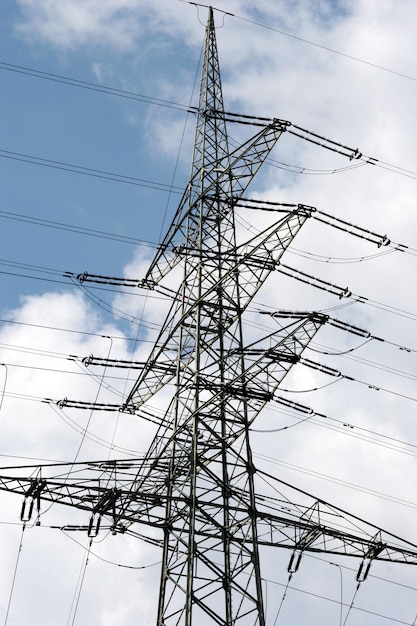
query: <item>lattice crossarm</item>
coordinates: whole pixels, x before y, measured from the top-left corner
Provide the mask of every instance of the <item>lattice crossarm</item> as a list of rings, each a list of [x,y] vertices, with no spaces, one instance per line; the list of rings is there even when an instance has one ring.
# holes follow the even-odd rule
[[[250,254],[252,256],[256,257],[264,251],[272,252],[285,248],[289,245],[308,218],[312,216],[312,211],[308,210],[304,207],[298,206],[282,212],[282,217],[266,228],[254,236],[237,247],[237,255],[242,256]]]
[[[264,406],[274,397],[275,393],[282,381],[294,364],[298,363],[303,352],[323,324],[321,317],[313,315],[306,315],[304,319],[297,318],[283,329],[277,330],[241,349],[235,349],[230,352],[226,361],[228,371],[235,374],[231,377],[223,391],[228,391],[231,396],[239,397],[247,399],[248,420],[251,425]],[[245,361],[244,371],[238,370],[238,362],[241,355]],[[210,377],[204,378],[204,371],[201,381],[203,386],[210,387]],[[215,390],[214,377],[210,388]]]
[[[227,184],[230,180],[230,190],[231,198],[240,198],[268,156],[286,128],[279,120],[275,120],[270,124],[262,129],[256,134],[241,145],[219,162],[217,168],[219,171],[219,176],[215,182],[216,186],[223,190],[227,188]],[[213,183],[205,192],[210,193],[210,189],[215,187]]]
[[[293,573],[298,570],[303,552],[322,553],[359,558],[361,562],[356,580],[364,580],[373,561],[383,561],[417,565],[417,546],[406,542],[392,543],[392,536],[384,537],[383,533],[379,532],[376,539],[365,532],[362,535],[343,531],[334,527],[313,521],[304,522],[299,518],[289,517],[284,514],[280,516],[258,513],[259,544],[284,548],[292,550],[288,570]]]
[[[201,417],[205,430],[205,446],[212,451],[206,459],[211,461],[219,455],[218,427],[222,405],[227,406],[234,428],[229,430],[227,442],[230,446],[244,431],[239,415],[244,402],[247,412],[247,419],[251,425],[263,408],[274,396],[280,384],[293,365],[298,362],[300,356],[321,326],[325,319],[314,314],[305,314],[304,318],[297,317],[291,322],[287,323],[284,330],[277,330],[251,344],[242,351],[235,349],[227,356],[226,364],[229,375],[228,384],[219,385],[214,374],[210,373],[210,368],[203,369],[199,377],[199,389],[205,389],[211,394],[205,402],[200,403],[197,412],[188,411],[174,431],[171,419],[164,419],[149,450],[149,455],[153,458],[157,458],[149,471],[145,465],[137,479],[144,485],[151,475],[154,480],[160,472],[165,472],[171,450],[171,445],[174,440],[191,439],[191,423],[198,413]],[[184,457],[177,451],[176,466],[189,464],[186,452]],[[243,373],[239,367],[243,355],[247,364]],[[161,473],[159,485],[163,485],[164,477]]]
[[[128,397],[124,406],[125,410],[136,410],[175,377],[176,369],[172,358],[174,346],[179,346],[181,333],[183,342],[186,334],[189,341],[189,354],[193,353],[195,337],[193,330],[193,319],[198,306],[208,308],[213,301],[210,324],[205,331],[200,332],[200,348],[203,353],[217,338],[217,328],[215,309],[220,288],[223,296],[222,311],[230,305],[230,314],[222,320],[223,330],[227,330],[245,310],[269,275],[308,217],[308,213],[295,211],[291,212],[239,247],[236,254],[224,259],[224,272],[220,278],[216,278],[216,274],[208,272],[208,278],[201,296],[186,307],[180,298],[174,303],[161,331],[155,346]],[[236,288],[240,289],[241,296],[238,309],[236,305]],[[192,283],[192,269],[186,278],[187,282]],[[183,357],[178,367],[183,367],[185,362]],[[179,294],[186,288],[180,287]],[[237,276],[239,276],[239,286],[237,287]]]
[[[200,219],[206,220],[206,228],[205,237],[211,236],[212,228],[208,220],[212,206],[212,201],[206,201],[211,195],[215,200],[224,198],[224,189],[228,190],[225,205],[227,209],[222,212],[222,219],[227,218],[228,213],[233,210],[234,201],[242,195],[278,140],[284,130],[280,123],[275,122],[259,131],[256,135],[222,159],[194,177],[189,184],[171,225],[161,245],[146,274],[145,280],[158,284],[167,273],[179,263],[180,257],[177,252],[183,246],[190,248],[195,247],[199,236],[199,229]],[[193,214],[196,218],[194,227],[190,227]],[[219,189],[223,190],[220,198]]]
[[[240,416],[245,406],[248,423],[252,424],[263,408],[273,397],[283,379],[322,325],[323,320],[320,316],[306,314],[303,320],[296,317],[291,326],[287,323],[285,331],[277,330],[258,341],[251,344],[243,353],[246,357],[246,365],[244,373],[238,367],[242,354],[236,349],[228,356],[226,364],[230,375],[227,384],[219,385],[214,376],[202,373],[198,376],[200,389],[204,389],[211,394],[205,402],[201,402],[196,411],[188,411],[183,417],[181,422],[173,432],[173,423],[167,420],[161,425],[149,451],[150,456],[157,459],[148,470],[146,465],[137,478],[142,486],[151,481],[158,481],[157,493],[163,488],[168,460],[171,453],[171,445],[174,440],[184,442],[183,447],[177,449],[175,464],[178,472],[182,466],[185,473],[189,463],[189,454],[187,450],[191,444],[191,423],[198,416],[201,427],[201,445],[204,449],[205,465],[215,462],[221,453],[221,443],[225,438],[218,433],[222,412],[227,410],[231,426],[227,431],[227,444],[231,449],[235,441],[245,433],[245,428]]]
[[[75,485],[51,479],[43,479],[37,482],[36,492],[33,490],[34,484],[34,479],[29,476],[18,476],[10,471],[10,475],[5,474],[0,476],[0,490],[23,496],[20,515],[21,521],[25,523],[29,522],[33,519],[33,515],[36,514],[37,524],[40,524],[41,504],[43,501],[62,504],[93,513],[94,506],[93,502],[98,502],[103,495],[103,490],[96,487]],[[29,470],[34,468],[26,468]]]
[[[126,526],[136,521],[149,526],[161,526],[161,496],[148,491],[137,492],[131,489],[135,472],[127,474],[125,469],[120,471],[125,474],[123,479],[117,482],[117,486],[110,486],[109,482],[114,482],[114,470],[105,477],[102,462],[84,464],[76,464],[76,472],[73,465],[37,466],[39,467],[28,466],[20,468],[18,472],[12,468],[2,468],[0,476],[0,490],[23,497],[20,513],[21,522],[29,523],[36,514],[36,523],[40,525],[41,502],[50,502],[81,510],[89,514],[89,522],[86,528],[91,536],[95,536],[99,529],[102,518],[108,520],[114,532],[123,532]],[[32,477],[33,471],[50,474],[53,469],[54,476],[39,480]],[[119,467],[123,468],[126,463],[120,462]],[[117,468],[117,462],[112,467]],[[100,478],[93,476],[98,474]]]

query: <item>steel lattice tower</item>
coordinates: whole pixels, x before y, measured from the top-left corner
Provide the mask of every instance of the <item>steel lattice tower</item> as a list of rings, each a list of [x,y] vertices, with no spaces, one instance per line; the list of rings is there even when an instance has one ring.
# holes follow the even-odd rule
[[[266,626],[261,579],[260,546],[287,548],[291,551],[289,573],[296,571],[304,551],[353,556],[360,559],[358,581],[364,580],[373,559],[417,564],[417,547],[406,542],[281,482],[281,499],[258,494],[249,430],[256,417],[275,394],[282,380],[327,318],[315,313],[288,314],[285,325],[263,337],[260,333],[247,344],[243,331],[243,319],[253,299],[311,213],[303,206],[283,211],[277,221],[243,243],[238,242],[235,223],[235,208],[245,203],[243,194],[287,126],[279,120],[258,123],[256,135],[230,151],[226,124],[247,119],[224,111],[213,14],[210,8],[206,32],[191,177],[173,221],[142,284],[155,289],[170,272],[182,272],[180,286],[154,346],[122,410],[139,415],[148,401],[167,389],[172,392],[163,418],[156,418],[160,425],[145,457],[127,465],[123,460],[70,465],[66,480],[55,477],[63,474],[63,467],[41,466],[23,476],[11,469],[1,472],[0,489],[24,495],[21,519],[26,522],[44,499],[89,511],[90,519],[87,529],[92,538],[98,531],[102,518],[109,521],[114,532],[124,532],[134,524],[160,529],[162,556],[157,626],[225,625]]]

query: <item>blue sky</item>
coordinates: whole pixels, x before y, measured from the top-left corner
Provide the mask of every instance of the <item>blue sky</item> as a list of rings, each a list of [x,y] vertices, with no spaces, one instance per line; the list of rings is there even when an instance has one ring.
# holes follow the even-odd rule
[[[174,173],[173,160],[157,150],[147,129],[147,119],[150,114],[147,104],[37,78],[13,71],[2,70],[3,91],[8,97],[3,99],[2,124],[3,150],[170,185]],[[3,190],[8,212],[156,242],[160,234],[166,210],[171,211],[177,200],[175,193],[170,201],[166,191],[155,191],[136,185],[124,184],[3,158]],[[168,71],[188,73],[190,96],[195,70],[195,61],[192,71],[172,53],[174,40],[169,37],[166,46],[151,45],[145,34],[133,60],[124,52],[104,49],[56,50],[36,42],[24,42],[16,33],[16,23],[20,23],[18,8],[15,4],[13,12],[10,6],[2,23],[5,30],[5,55],[15,65],[37,69],[47,73],[63,75],[97,83],[97,74],[103,74],[102,83],[139,93],[159,95],[155,83],[155,75],[163,82]],[[87,270],[97,273],[121,273],[132,252],[132,246],[11,221],[4,218],[1,231],[3,258],[35,265],[77,272]],[[15,305],[20,293],[35,293],[50,286],[4,277],[9,304]],[[187,117],[181,112],[162,109],[161,114],[170,113],[175,124],[184,125]],[[183,166],[177,174],[176,184],[184,184],[186,170]],[[15,248],[19,241],[19,254]]]
[[[281,139],[250,191],[255,198],[307,204],[409,247],[408,253],[392,253],[310,219],[284,262],[368,298],[366,305],[349,302],[276,275],[259,295],[258,306],[326,311],[386,341],[365,343],[336,331],[321,334],[310,356],[356,379],[336,382],[312,370],[296,370],[285,382],[288,397],[326,416],[293,428],[298,415],[274,411],[267,413],[259,429],[292,426],[281,436],[254,434],[258,463],[284,479],[415,542],[416,426],[415,280],[417,143],[415,139],[415,28],[417,9],[414,2],[355,0],[337,3],[328,1],[258,2],[255,10],[247,0],[214,3],[237,17],[216,15],[226,109],[281,118],[374,156],[382,166],[351,167],[356,163],[286,135]],[[1,158],[0,270],[1,292],[0,362],[0,432],[3,466],[35,458],[68,460],[119,456],[127,448],[142,453],[152,432],[148,423],[128,418],[62,411],[42,402],[42,398],[121,401],[134,379],[113,378],[115,372],[88,371],[68,360],[68,354],[144,358],[164,314],[164,302],[158,298],[95,290],[86,292],[61,276],[61,272],[91,273],[140,279],[178,204],[178,194]],[[175,1],[101,0],[20,0],[1,4],[1,62],[103,85],[184,105],[196,100],[195,84],[207,10]],[[181,188],[188,181],[195,119],[184,111],[70,86],[8,70],[1,66],[1,150],[57,161]],[[48,528],[83,519],[55,508],[42,516],[42,527],[26,529],[12,597],[6,592],[0,604],[0,620],[5,618],[11,597],[7,625],[73,623],[154,624],[158,568],[159,553],[136,539],[121,537],[97,540],[88,566],[76,616],[71,606],[85,555],[86,537]],[[349,626],[398,623],[412,624],[417,611],[415,568],[378,567],[354,597],[356,563],[340,562],[344,569],[305,557],[275,623],[345,623]],[[10,590],[20,538],[19,499],[2,496],[0,588]],[[270,623],[274,623],[286,581],[287,555],[264,556]],[[40,220],[102,231],[151,243],[140,246],[39,225]],[[242,215],[238,228],[254,232],[265,216]],[[24,215],[38,223],[11,219]],[[132,571],[111,563],[140,568]]]

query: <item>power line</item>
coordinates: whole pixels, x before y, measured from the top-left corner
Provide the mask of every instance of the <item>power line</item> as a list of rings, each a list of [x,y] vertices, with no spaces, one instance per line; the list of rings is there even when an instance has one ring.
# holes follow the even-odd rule
[[[88,371],[79,371],[59,369],[50,367],[44,367],[32,365],[27,365],[11,363],[7,363],[7,366],[11,368],[25,369],[29,369],[34,371],[38,371],[71,375],[87,377],[95,379],[95,375]],[[122,380],[124,381],[127,377],[127,380],[134,380],[133,375],[132,378],[124,376],[107,375],[106,376],[106,380]],[[111,389],[108,386],[107,389]],[[4,390],[2,393],[4,394]]]
[[[369,573],[369,578],[378,580],[388,584],[400,587],[409,590],[413,591],[417,591],[417,587],[398,582],[393,580],[382,577],[372,573]],[[331,565],[338,565],[341,569],[353,572],[356,572],[356,570],[346,565],[337,564],[320,557],[316,555],[310,554],[305,554],[306,558],[319,561],[326,564]]]
[[[87,566],[89,561],[91,545],[92,545],[93,538],[89,536],[88,544],[82,566],[81,567],[70,610],[67,622],[67,626],[74,626],[79,604],[81,593],[83,587]]]
[[[184,444],[184,448],[181,447],[184,441],[188,444],[188,430],[184,429],[179,432],[178,442],[181,444],[176,447],[177,455],[181,462],[182,456],[180,455],[187,455],[183,457],[187,459],[184,463],[184,468],[189,466],[189,463],[191,456],[188,450]],[[175,558],[182,559],[181,553],[182,555],[183,546],[187,546],[189,551],[190,549],[197,550],[198,546],[197,542],[189,545],[185,542],[188,540],[184,537],[184,541],[180,541],[174,546],[172,541],[170,545],[171,554],[175,554]],[[229,388],[230,388],[229,394],[235,406],[237,404],[236,399],[238,397],[236,387],[239,382],[239,377],[236,375],[234,380],[232,377],[229,378],[230,382]],[[109,509],[101,508],[103,504],[102,499],[98,500],[98,505],[94,499],[94,501],[90,499],[89,502],[92,503],[94,514],[98,511],[101,516],[102,512],[106,513]],[[240,532],[239,529],[238,519],[234,525],[232,524],[233,520],[231,520],[231,516],[229,516],[229,520],[225,525],[226,528],[235,528],[233,535],[230,536],[230,541],[234,538],[234,534]],[[241,467],[244,467],[244,471],[248,470],[248,474],[247,477],[248,481],[252,479],[252,470],[251,459],[250,457],[246,463],[246,459]],[[189,389],[190,385],[188,380],[188,388],[184,386],[182,391],[180,388],[180,392],[183,391],[183,396],[178,395],[180,398],[181,402],[184,401],[184,404],[191,396]],[[178,350],[178,355],[176,363],[180,363],[182,359],[184,354],[186,354],[190,344],[185,342],[181,345],[185,346],[183,350]],[[259,400],[261,402],[266,398],[263,396],[257,396],[255,395],[251,397],[249,394],[249,402],[252,398],[254,407],[253,412],[256,410],[255,401]],[[215,555],[215,558],[213,558],[213,567],[207,567],[205,571],[217,571],[218,555]],[[185,483],[183,478],[181,477],[181,482],[176,483],[175,487],[174,487],[177,493],[184,488],[184,492],[186,490],[183,485],[187,483]],[[161,462],[158,455],[158,460],[155,465],[151,464],[149,466],[151,472],[154,477],[158,470],[157,462]],[[214,447],[213,445],[208,445],[206,449],[211,451],[207,457],[207,463],[211,462],[211,457],[212,451]],[[163,524],[167,534],[172,531],[168,524],[166,520],[162,519]],[[234,297],[235,293],[230,291],[231,296],[227,304],[224,299],[223,304],[229,305],[229,301],[232,305],[235,299]],[[208,444],[213,443],[213,440],[210,440],[210,429],[207,427],[204,433],[208,438]],[[184,337],[185,333],[189,333],[188,336],[191,337],[191,333],[189,329],[190,325],[184,324]],[[107,503],[109,502],[109,496],[110,498],[110,503],[112,500],[112,494],[110,490],[105,494]],[[201,458],[203,462],[202,462],[201,466],[204,471],[206,469],[203,467],[205,460],[203,455],[196,455],[195,459],[196,458],[200,459]],[[239,410],[235,412],[239,420],[244,414],[244,410]],[[165,566],[162,570],[166,572],[170,571],[170,567],[171,563],[165,563]],[[210,318],[210,322],[215,329],[216,325],[216,320],[213,315],[213,318]],[[202,423],[206,417],[203,413],[203,411],[200,411],[201,415],[199,415],[199,419]],[[245,557],[241,559],[236,559],[239,568],[241,567]],[[203,333],[207,333],[204,327],[204,324],[200,324],[199,330]],[[201,377],[201,380],[198,381],[198,385],[204,384],[204,370]],[[232,491],[228,489],[224,488],[221,493],[224,494],[232,493]],[[240,459],[243,458],[243,451],[242,453],[243,448],[241,447],[238,452]],[[208,551],[204,551],[204,558],[208,560],[209,556]],[[194,410],[195,404],[192,407],[190,404],[189,416],[192,412]],[[201,441],[197,441],[195,448],[196,450],[198,445],[199,446],[203,445]],[[300,544],[298,542],[294,544],[294,551],[298,548]],[[203,595],[199,600],[201,604],[205,601],[205,597]],[[137,495],[138,491],[137,487],[137,483],[135,481],[135,496]],[[255,511],[256,513],[256,508],[252,506],[246,510]],[[167,351],[171,350],[170,346],[167,343],[163,346],[166,347],[167,345]],[[241,310],[236,309],[238,317],[241,315]],[[248,390],[245,385],[245,388],[244,392],[251,391],[249,384]],[[237,436],[240,437],[242,432],[236,430]],[[197,587],[196,585],[196,593],[201,590],[201,586]],[[230,578],[231,583],[234,584],[234,578],[232,575]],[[240,587],[240,589],[243,589],[243,585],[238,581],[237,583]],[[175,608],[179,605],[175,601],[172,606]],[[206,581],[201,580],[201,585],[206,585]],[[191,289],[190,285],[185,285],[185,289]],[[116,507],[116,501],[117,500],[113,499],[113,506]],[[236,571],[236,577],[240,576],[240,571]],[[225,441],[224,435],[221,439],[219,436],[218,440]],[[227,311],[228,308],[222,306],[222,314],[226,308]],[[223,333],[223,336],[226,337],[228,331],[226,328],[226,332]],[[206,338],[206,345],[210,347],[211,346]],[[214,528],[213,536],[215,536],[214,534],[219,528]],[[221,582],[224,586],[225,581],[224,577]],[[162,457],[162,461],[167,461],[167,457],[163,458]],[[164,475],[161,471],[161,477],[163,481]],[[213,476],[217,475],[216,471],[213,471]],[[244,354],[242,348],[240,351],[242,355]],[[151,389],[152,382],[151,380],[149,384]],[[369,549],[367,553],[365,550],[365,556],[369,553]],[[232,354],[233,350],[229,350],[230,354]],[[186,452],[182,453],[182,449],[186,450]],[[85,505],[86,499],[84,499],[83,505]],[[356,552],[354,556],[358,556],[358,552]],[[180,561],[180,567],[183,567],[183,565]],[[201,298],[200,296],[199,307],[201,303]],[[209,392],[209,388],[207,388],[207,395]],[[217,420],[220,425],[220,418]],[[161,382],[164,383],[165,381],[161,379]],[[235,393],[234,398],[231,394]],[[203,551],[205,546],[202,544]],[[188,421],[187,429],[190,423]],[[340,525],[340,521],[338,521],[337,524]],[[203,589],[203,594],[205,593],[205,589]],[[204,302],[204,306],[206,306],[206,302]],[[140,398],[140,394],[138,394],[139,400]],[[197,432],[195,428],[193,432]],[[372,544],[370,544],[371,550],[372,548]],[[210,315],[211,313],[212,310],[210,308]],[[236,349],[234,352],[239,352]],[[233,435],[232,429],[230,432]],[[183,506],[182,501],[180,506]],[[302,507],[299,507],[300,512]],[[197,566],[194,570],[197,571]],[[238,407],[242,406],[240,403]],[[207,519],[208,521],[209,516],[208,514]],[[245,537],[241,540],[244,541]],[[231,311],[232,309],[231,305],[230,307]],[[207,415],[210,413],[207,411]],[[236,489],[238,486],[236,483]],[[152,489],[151,485],[149,489]],[[250,545],[253,547],[253,543]],[[187,571],[191,571],[191,567],[190,569]],[[167,596],[169,591],[167,590]],[[244,512],[246,515],[247,511]],[[204,562],[203,571],[205,564]],[[241,359],[243,360],[243,355]],[[227,372],[227,367],[225,369]],[[154,367],[154,372],[156,369]],[[204,395],[204,390],[202,395]],[[187,466],[185,464],[188,462]],[[235,476],[237,473],[235,471]],[[313,504],[314,509],[315,504]],[[184,521],[184,526],[186,523]],[[254,534],[252,534],[253,539]],[[186,395],[187,392],[188,398]],[[217,424],[214,426],[217,427]],[[179,476],[182,476],[180,473]],[[206,201],[206,197],[204,200]],[[159,504],[156,506],[160,506]],[[220,219],[219,222],[220,225]],[[246,374],[245,377],[246,380]],[[148,489],[148,483],[147,486]],[[378,556],[378,554],[375,555]]]
[[[0,157],[41,166],[65,171],[103,179],[152,189],[168,193],[183,194],[182,188],[176,186],[120,174],[110,172],[63,162],[6,150],[0,149]]]
[[[0,218],[24,222],[55,229],[67,231],[94,237],[112,240],[133,245],[141,245],[156,249],[159,244],[148,240],[126,236],[66,223],[36,217],[23,214],[0,210]],[[362,228],[329,214],[314,207],[310,207],[315,210],[312,214],[313,219],[351,234],[363,233],[363,238],[375,243],[380,247],[386,245],[389,249],[384,252],[364,258],[374,258],[393,251],[398,251],[417,257],[417,250],[407,245],[393,242],[385,242],[386,236],[378,235],[367,229]],[[296,208],[302,205],[262,201],[262,203],[256,200],[246,199],[240,204],[245,208],[256,208],[256,210],[278,212],[280,207],[284,208]],[[336,257],[330,257],[335,262],[352,261],[360,261],[365,257],[360,257],[352,259],[343,259]],[[319,257],[328,263],[329,257],[322,257],[303,251],[296,251],[309,256]],[[346,229],[349,225],[351,230]]]
[[[160,561],[155,562],[150,564],[138,566],[124,564],[107,559],[94,552],[90,551],[90,554],[99,560],[108,564],[118,567],[126,569],[135,570],[139,570],[148,569],[155,566],[160,564]],[[69,534],[69,529],[64,527],[59,527],[59,530],[61,530],[65,536],[73,541],[85,551],[87,548],[81,543],[77,541],[74,537]],[[51,526],[52,529],[57,527]]]
[[[143,101],[149,104],[174,108],[189,113],[196,113],[196,108],[189,105],[177,103],[148,96],[84,81],[3,62],[0,62],[0,69],[3,69],[67,84],[88,89]],[[286,121],[288,132],[309,142],[331,149],[335,152],[340,152],[340,148],[347,147]],[[383,161],[367,157],[358,152],[353,156],[359,160],[361,165],[368,163],[388,171],[417,180],[417,172]],[[232,122],[260,125],[273,121],[270,118],[224,112],[224,116]],[[155,188],[151,185],[156,185],[158,190],[162,190],[158,184],[151,181],[135,182],[135,178],[106,172],[94,174],[92,167],[90,175],[122,182],[129,183],[129,180],[121,180],[132,178],[131,184],[138,184]],[[362,60],[301,39],[303,41],[339,54],[412,80],[417,82],[415,78],[398,73]],[[48,165],[42,162],[48,160],[17,153],[15,157],[11,156],[7,157],[40,165]],[[75,172],[78,166],[52,161],[50,166]],[[289,166],[282,163],[283,169],[295,167],[301,173],[316,173],[300,166]],[[253,22],[257,25],[298,39],[300,38],[293,36],[268,26]],[[328,170],[327,173],[334,173],[338,170]],[[237,16],[243,20],[251,22],[251,20]],[[78,171],[77,173],[87,174],[87,171]],[[90,168],[80,168],[80,170],[87,170]],[[333,148],[329,148],[329,144],[333,144]],[[355,167],[356,164],[348,168]]]
[[[255,457],[272,464],[288,468],[288,469],[302,473],[306,475],[311,476],[360,492],[404,506],[410,508],[417,509],[417,502],[408,501],[400,498],[395,495],[380,492],[345,480],[339,479],[333,476],[319,472],[303,467],[284,461],[269,457],[262,454],[256,454]]]
[[[111,240],[132,245],[143,245],[152,248],[156,248],[158,244],[154,242],[123,235],[120,235],[96,229],[92,229],[76,225],[30,216],[18,213],[14,213],[0,210],[0,218],[32,224],[49,228],[71,232],[104,239]]]
[[[374,63],[353,55],[351,55],[318,43],[287,32],[272,26],[252,20],[236,14],[229,14],[239,20],[243,21],[261,28],[290,38],[323,50],[368,66],[397,76],[417,83],[417,78],[413,76],[388,68],[379,64]]]
[[[376,617],[384,619],[397,624],[401,624],[406,626],[410,626],[410,622],[395,618],[360,607],[345,603],[341,605],[348,608],[350,607],[356,611],[359,612]],[[296,587],[292,586],[289,588],[293,591],[308,595],[315,598],[340,605],[340,600],[330,598],[318,593],[309,591]],[[286,588],[287,583],[281,583],[277,581],[269,579],[264,579],[273,584]]]
[[[152,97],[147,95],[120,89],[101,84],[70,77],[13,64],[4,61],[0,61],[0,69],[6,70],[60,83],[109,94],[110,95],[132,99],[156,105],[188,112],[188,106],[174,101]],[[226,15],[258,27],[295,40],[300,42],[365,65],[384,72],[392,74],[410,81],[417,82],[417,78],[413,76],[367,60],[357,56],[346,53],[272,26],[237,14],[216,9]],[[207,7],[207,5],[201,4],[194,2],[187,3],[197,6]]]
[[[315,425],[333,430],[341,434],[352,436],[373,444],[381,446],[399,453],[416,456],[417,452],[412,450],[405,450],[403,446],[416,449],[417,446],[383,434],[370,429],[367,429],[314,411],[296,403],[277,398],[276,400],[282,407],[282,404],[295,410],[301,411],[303,414],[307,413],[307,417],[294,424],[295,427],[306,420]],[[61,359],[68,360],[68,355],[59,353],[55,353],[21,347],[11,346],[2,343],[3,349],[18,350],[22,352]],[[57,368],[46,368],[9,363],[9,367],[26,367],[35,370],[45,370],[65,373],[65,371]],[[265,433],[288,430],[290,426],[285,426],[278,428],[261,430],[251,428],[252,432]],[[89,372],[85,371],[76,372],[68,370],[68,374],[88,375],[94,378]],[[43,399],[30,396],[24,396],[19,394],[19,399],[27,399],[41,401]],[[120,380],[124,380],[124,378],[106,375],[106,380],[113,379]],[[270,408],[271,411],[284,413],[290,415],[287,411]],[[387,443],[373,438],[369,435],[377,436]],[[326,422],[320,421],[313,418],[320,418]],[[77,408],[82,408],[82,405],[78,404]],[[132,367],[135,368],[135,363],[131,363]],[[153,407],[154,412],[157,412],[157,408]],[[69,360],[76,360],[75,356]],[[17,397],[14,393],[11,397]],[[109,385],[107,389],[111,389]]]
[[[73,281],[68,281],[69,277],[67,272],[63,272],[62,275],[63,279],[55,279],[18,272],[13,272],[0,270],[0,274],[14,277],[15,278],[22,278],[51,283],[64,285],[70,287],[80,288],[79,284]],[[139,292],[127,291],[127,289],[118,288],[102,284],[104,285],[92,285],[89,290],[101,291],[118,293],[119,294],[136,296],[140,295]],[[112,306],[90,293],[84,287],[83,289],[87,296],[97,304],[101,306],[110,307],[117,311]],[[146,297],[156,300],[167,300],[168,298],[166,293],[162,294],[149,293]],[[135,286],[140,289],[140,285]],[[35,270],[38,271],[41,273],[41,270]],[[134,287],[134,285],[129,286]]]
[[[14,570],[13,575],[11,588],[8,601],[6,614],[5,619],[4,626],[7,626],[10,608],[13,596],[16,579],[19,563],[23,545],[23,538],[26,525],[27,524],[23,523],[21,536]]]
[[[45,329],[60,332],[75,334],[85,336],[99,337],[103,337],[103,333],[97,333],[83,330],[58,327],[46,325],[25,322],[3,318],[0,318],[0,323],[21,326],[31,328],[41,329]],[[123,336],[111,335],[113,340],[119,340],[129,342],[137,342],[137,338],[127,337]]]
[[[93,91],[106,94],[138,101],[154,105],[177,110],[184,112],[189,112],[189,106],[179,103],[146,95],[128,91],[109,86],[78,79],[21,66],[0,61],[0,69],[22,74],[29,76]]]

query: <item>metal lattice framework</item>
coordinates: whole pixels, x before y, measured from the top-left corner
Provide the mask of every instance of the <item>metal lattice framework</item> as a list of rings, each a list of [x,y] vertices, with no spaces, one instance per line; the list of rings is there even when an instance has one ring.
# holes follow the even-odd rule
[[[243,334],[243,317],[253,299],[311,213],[307,206],[292,207],[280,213],[279,220],[240,244],[237,240],[234,209],[258,170],[287,126],[277,119],[257,125],[257,134],[230,152],[225,121],[235,119],[224,111],[213,14],[210,8],[206,34],[191,177],[173,221],[143,281],[154,288],[173,270],[182,272],[180,286],[154,346],[122,409],[138,416],[149,400],[168,389],[172,395],[163,417],[154,417],[160,425],[144,459],[51,465],[23,470],[3,468],[0,478],[0,489],[24,495],[21,520],[28,521],[43,499],[88,511],[90,518],[86,529],[92,538],[98,531],[102,518],[109,522],[114,532],[122,532],[138,523],[144,536],[148,528],[159,529],[162,557],[157,626],[202,624],[265,626],[259,547],[279,547],[291,550],[289,572],[295,572],[305,551],[351,556],[360,559],[358,582],[365,578],[372,560],[417,564],[417,547],[274,478],[281,494],[279,498],[258,491],[262,475],[253,464],[249,430],[254,420],[274,395],[288,372],[327,318],[314,312],[288,316],[285,324],[266,336],[260,332],[247,344]]]

